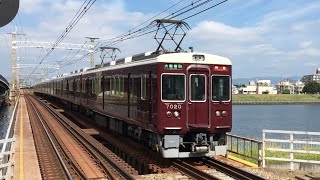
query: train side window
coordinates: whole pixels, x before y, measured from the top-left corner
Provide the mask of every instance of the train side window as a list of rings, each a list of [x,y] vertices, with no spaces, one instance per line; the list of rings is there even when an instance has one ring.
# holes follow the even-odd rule
[[[106,95],[110,95],[110,79],[111,78],[107,77],[105,79],[105,91]]]
[[[110,83],[111,89],[111,95],[115,95],[115,77],[111,77],[110,79],[111,79]]]
[[[133,78],[131,74],[130,77],[131,75],[130,80],[129,88],[130,90],[130,99],[134,99],[135,90],[134,89],[134,76]]]
[[[119,96],[120,94],[120,77],[118,77],[120,76],[116,77],[116,95]]]
[[[120,96],[123,97],[124,95],[124,78],[122,75],[120,78]]]
[[[143,74],[145,75],[141,75],[141,99],[144,100],[146,99],[146,84],[147,86],[146,82],[147,78],[146,80],[147,75]]]
[[[105,86],[104,82],[105,80],[104,76],[100,78],[99,81],[100,86],[99,93],[103,93],[101,92],[105,91],[106,86],[105,88],[104,84]]]

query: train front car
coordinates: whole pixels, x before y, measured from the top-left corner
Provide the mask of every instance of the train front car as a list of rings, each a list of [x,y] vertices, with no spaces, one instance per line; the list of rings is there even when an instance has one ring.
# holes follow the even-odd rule
[[[173,53],[158,56],[158,81],[159,87],[158,92],[160,100],[158,106],[158,130],[160,135],[159,142],[160,150],[164,158],[175,158],[196,157],[218,155],[225,155],[227,150],[225,136],[226,132],[230,132],[232,127],[232,113],[231,90],[231,73],[232,68],[230,60],[226,58],[214,55],[198,53]]]

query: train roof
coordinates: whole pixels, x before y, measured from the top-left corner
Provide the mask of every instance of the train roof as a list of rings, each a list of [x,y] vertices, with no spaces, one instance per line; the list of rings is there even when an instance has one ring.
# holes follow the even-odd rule
[[[169,63],[193,63],[197,62],[200,64],[212,64],[227,65],[231,65],[231,61],[227,58],[220,56],[211,54],[196,52],[187,52],[161,53],[157,53],[148,52],[144,53],[138,54],[137,55],[120,59],[106,63],[102,67],[90,68],[84,68],[79,70],[73,71],[71,73],[60,76],[55,78],[55,80],[71,77],[75,75],[95,73],[102,71],[115,69],[135,66],[147,64],[151,64],[160,62]]]

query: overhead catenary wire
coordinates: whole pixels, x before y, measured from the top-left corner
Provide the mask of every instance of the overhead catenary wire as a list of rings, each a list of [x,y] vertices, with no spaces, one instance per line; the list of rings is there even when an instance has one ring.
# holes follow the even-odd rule
[[[97,45],[102,44],[102,46],[112,46],[127,40],[136,38],[150,34],[157,31],[157,30],[152,29],[157,26],[154,24],[150,24],[135,31],[133,31],[147,22],[170,9],[170,7],[155,16],[152,17],[130,30],[114,38],[112,38],[103,43],[99,42],[94,48],[96,53],[99,49]],[[201,0],[196,1],[192,3],[172,13],[171,13],[163,18],[161,19],[167,19],[165,18],[171,19],[179,17],[187,13],[203,6],[212,1],[213,0],[207,0],[200,3]],[[229,0],[226,0],[219,2],[212,5],[207,8],[204,9],[196,12],[186,17],[181,18],[181,20],[185,20],[191,18],[211,9],[226,2]],[[63,65],[69,65],[73,62],[81,61],[82,60],[90,54],[91,53],[86,53],[81,57],[75,60],[69,62]],[[170,26],[171,25],[167,25],[166,27]]]
[[[34,69],[30,75],[28,79],[29,80],[31,76],[37,69],[54,50],[56,46],[58,46],[60,42],[64,41],[63,40],[71,31],[82,18],[86,13],[92,6],[96,1],[97,0],[89,0],[87,3],[87,0],[84,1],[84,2],[75,15],[70,22],[66,28],[58,38],[51,48],[38,64]]]
[[[171,6],[155,16],[154,16],[146,21],[145,21],[139,25],[128,31],[127,32],[115,37],[108,40],[103,44],[100,46],[108,46],[116,44],[118,44],[118,42],[122,42],[125,40],[131,39],[145,35],[149,34],[156,31],[157,30],[153,30],[148,32],[145,32],[157,26],[154,24],[150,25],[150,24],[146,26],[135,31],[132,31],[135,29],[139,27],[147,22],[152,20],[159,15],[162,14],[180,3],[182,1],[180,1],[175,4]],[[197,4],[203,0],[198,0],[195,2],[193,2],[186,6],[162,18],[163,19],[167,18],[174,15],[179,12],[183,11],[184,9],[188,8]],[[82,60],[90,54],[91,53],[87,53],[81,57],[75,61],[80,61]],[[99,48],[97,47],[102,43],[98,43],[94,48],[96,49],[93,51],[97,52]]]

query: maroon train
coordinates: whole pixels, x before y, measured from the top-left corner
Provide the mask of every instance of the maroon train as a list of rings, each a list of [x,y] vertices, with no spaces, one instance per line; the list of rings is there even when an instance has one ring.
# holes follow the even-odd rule
[[[145,53],[117,60],[106,64],[102,67],[76,71],[66,75],[35,85],[34,89],[35,93],[44,96],[49,96],[65,103],[75,109],[89,114],[93,122],[105,128],[133,138],[159,151],[166,158],[196,157],[226,154],[226,148],[225,133],[231,131],[232,125],[231,78],[232,67],[229,59],[219,56],[201,53],[176,52],[174,53]]]

